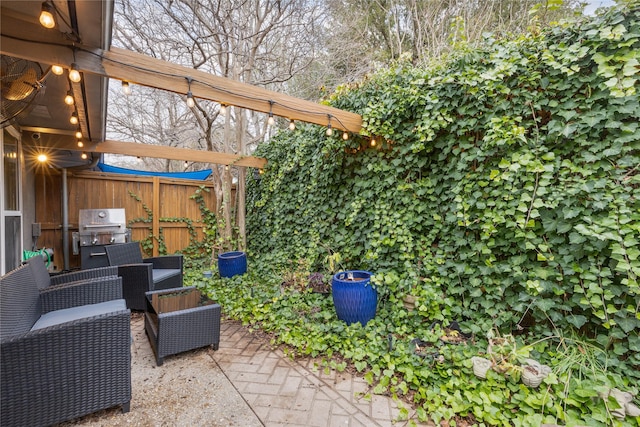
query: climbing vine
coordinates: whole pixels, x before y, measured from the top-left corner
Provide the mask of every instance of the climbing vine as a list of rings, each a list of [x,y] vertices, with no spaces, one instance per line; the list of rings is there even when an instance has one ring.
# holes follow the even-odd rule
[[[464,330],[483,338],[488,330],[522,334],[534,341],[555,331],[596,345],[593,358],[626,377],[640,379],[640,237],[640,105],[638,93],[640,74],[640,8],[633,1],[600,15],[512,40],[488,40],[476,48],[460,46],[451,56],[425,70],[401,63],[360,83],[340,88],[330,100],[331,105],[362,114],[364,134],[345,141],[340,136],[326,137],[324,130],[310,125],[282,134],[258,148],[256,155],[268,157],[268,168],[257,179],[250,177],[248,196],[248,243],[255,256],[275,263],[302,258],[317,266],[323,263],[326,245],[341,254],[346,267],[371,270],[388,306],[398,307],[404,294],[415,293],[419,298],[418,314],[428,322],[435,319],[460,321]],[[420,384],[409,382],[420,401],[439,401],[449,413],[467,414],[470,409],[459,405],[454,395],[442,394],[437,377],[420,375]],[[491,423],[502,423],[508,415],[495,416],[490,407],[511,408],[513,396],[507,383],[501,405],[489,402],[486,411],[474,415]],[[591,416],[583,410],[555,411],[564,422]],[[398,328],[407,318],[392,313],[386,321]],[[540,357],[554,358],[550,347]],[[372,371],[381,382],[384,372]],[[576,389],[590,388],[581,382]]]
[[[199,240],[196,226],[192,218],[184,217],[163,217],[159,218],[160,223],[181,223],[185,225],[189,236],[189,245],[179,251],[186,256],[186,263],[209,264],[208,256],[211,254],[212,249],[216,246],[218,221],[214,212],[207,207],[203,194],[203,192],[209,191],[206,187],[200,186],[190,198],[195,201],[199,209],[203,226],[203,238]],[[150,230],[146,238],[140,241],[143,250],[149,255],[153,252],[153,240],[155,239],[159,245],[159,252],[162,256],[167,253],[167,248],[165,240],[163,227],[159,227],[159,233],[157,236]],[[146,214],[144,217],[133,218],[128,221],[129,228],[136,223],[152,224],[154,215],[152,209],[136,194],[129,190],[129,195],[135,200],[141,203],[143,209]]]

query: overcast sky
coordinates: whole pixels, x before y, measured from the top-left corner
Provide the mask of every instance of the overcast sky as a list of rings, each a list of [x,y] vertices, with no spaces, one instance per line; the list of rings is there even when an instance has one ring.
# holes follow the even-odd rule
[[[585,8],[585,14],[589,15],[593,14],[595,10],[599,7],[607,7],[611,6],[615,4],[614,0],[586,0],[587,5],[588,4]]]

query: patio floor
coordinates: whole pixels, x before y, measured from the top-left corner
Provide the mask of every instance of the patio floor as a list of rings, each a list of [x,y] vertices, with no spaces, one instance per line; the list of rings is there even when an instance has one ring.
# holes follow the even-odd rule
[[[315,359],[292,360],[279,349],[273,350],[265,337],[254,333],[237,322],[224,320],[221,327],[221,339],[219,351],[205,348],[166,357],[162,366],[157,367],[145,332],[141,314],[133,314],[131,323],[134,340],[132,351],[132,367],[133,395],[130,413],[123,414],[116,408],[99,412],[61,425],[104,426],[267,426],[341,426],[345,427],[396,426],[408,425],[406,421],[396,421],[399,413],[398,404],[391,398],[371,394],[368,386],[363,378],[344,372],[325,372]]]

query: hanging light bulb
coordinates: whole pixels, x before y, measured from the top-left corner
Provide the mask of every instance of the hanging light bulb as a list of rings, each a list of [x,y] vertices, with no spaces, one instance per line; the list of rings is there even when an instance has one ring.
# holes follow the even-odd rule
[[[348,132],[344,131],[342,137],[344,141],[345,139],[345,141],[349,139],[349,135]]]
[[[188,161],[185,160],[184,163],[184,167],[185,169],[188,168],[189,164]]]
[[[88,155],[87,157],[87,153],[83,152],[81,155],[81,157],[83,160],[87,159]]]
[[[193,108],[195,105],[195,101],[194,99],[191,91],[188,91],[187,94],[186,103],[189,108]]]
[[[288,126],[291,131],[295,130],[296,126],[294,121],[292,118],[289,123],[289,126]]]
[[[82,137],[82,132],[79,130],[77,130],[75,134],[75,135],[77,139],[81,139]]]
[[[46,162],[48,158],[46,154],[42,153],[37,155],[37,160],[42,163]]]
[[[227,112],[227,106],[224,104],[220,104],[220,113],[222,116],[226,116]]]
[[[71,64],[71,67],[69,71],[69,79],[73,82],[77,83],[81,81],[81,76],[76,63],[75,62]]]
[[[192,78],[190,77],[185,77],[187,81],[188,85],[188,90],[186,96],[186,103],[189,108],[193,108],[195,106],[195,102],[191,89]]]
[[[77,146],[80,148],[82,148],[84,145],[82,141],[80,140],[77,141]]]
[[[331,124],[328,124],[326,131],[326,135],[328,136],[332,136],[333,134],[333,130]]]
[[[52,73],[56,75],[62,75],[64,70],[62,66],[58,65],[52,65],[51,68]]]
[[[65,104],[69,105],[73,105],[75,101],[72,93],[71,90],[69,90],[66,95],[64,99]]]
[[[371,147],[375,147],[376,146],[376,142],[375,137],[374,139],[372,136],[371,141],[370,143]]]
[[[272,108],[273,108],[274,101],[270,100],[269,99],[270,109],[269,114],[267,122],[270,126],[274,125],[275,121],[273,114]]]
[[[132,93],[132,90],[129,84],[129,82],[123,81],[122,82],[122,89],[124,94],[128,96],[129,95]]]
[[[71,124],[78,124],[79,120],[76,112],[73,112],[69,120]]]
[[[54,7],[46,1],[42,3],[41,12],[39,17],[39,21],[43,27],[50,29],[54,28],[56,24],[55,19],[53,14],[54,12]]]

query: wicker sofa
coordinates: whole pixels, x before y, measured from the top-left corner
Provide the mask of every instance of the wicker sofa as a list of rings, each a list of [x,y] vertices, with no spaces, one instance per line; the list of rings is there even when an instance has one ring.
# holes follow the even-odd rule
[[[0,278],[0,426],[46,426],[79,417],[99,410],[121,405],[123,412],[129,412],[131,396],[131,349],[130,313],[122,296],[122,280],[116,276],[106,276],[48,286],[37,279],[45,262],[38,258],[25,264]]]
[[[105,246],[109,266],[118,266],[118,275],[122,277],[123,283],[123,295],[129,309],[143,311],[146,307],[146,301],[145,292],[174,288],[183,286],[183,255],[170,255],[147,258],[143,258],[139,241],[129,243],[110,245]]]

